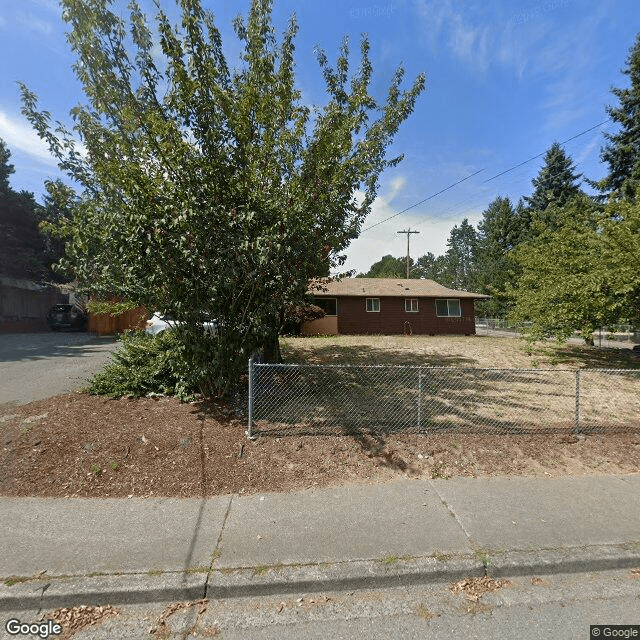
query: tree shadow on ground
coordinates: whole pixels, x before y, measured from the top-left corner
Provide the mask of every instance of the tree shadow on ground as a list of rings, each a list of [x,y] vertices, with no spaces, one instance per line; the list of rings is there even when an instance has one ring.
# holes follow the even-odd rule
[[[620,369],[640,369],[640,359],[632,350],[632,345],[628,348],[594,347],[583,345],[566,344],[562,345],[552,343],[535,343],[530,346],[532,354],[546,357],[550,359],[552,364],[596,369],[600,368],[605,369],[609,368]]]
[[[414,351],[364,345],[327,344],[315,343],[311,349],[302,342],[299,346],[289,341],[283,349],[286,364],[341,364],[405,366],[411,365],[453,367],[470,367],[477,366],[477,362],[473,357],[458,355],[448,355],[428,353],[418,353]]]

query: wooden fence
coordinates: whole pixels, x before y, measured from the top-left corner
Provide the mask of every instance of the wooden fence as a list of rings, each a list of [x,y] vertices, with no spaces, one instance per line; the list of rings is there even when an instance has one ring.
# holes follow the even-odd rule
[[[105,314],[89,314],[88,331],[103,335],[108,335],[122,332],[128,329],[142,329],[146,326],[147,314],[145,307],[138,307],[138,308],[128,311],[116,316]]]

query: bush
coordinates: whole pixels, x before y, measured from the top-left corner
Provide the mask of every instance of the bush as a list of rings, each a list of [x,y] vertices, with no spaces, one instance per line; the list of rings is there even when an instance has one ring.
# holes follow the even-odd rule
[[[193,374],[193,369],[186,361],[184,344],[177,331],[165,331],[157,335],[148,335],[144,331],[125,331],[120,337],[122,345],[113,356],[113,360],[106,365],[103,370],[92,377],[86,390],[92,394],[116,397],[127,395],[138,397],[144,396],[150,393],[174,394],[184,401],[200,390],[200,382]]]

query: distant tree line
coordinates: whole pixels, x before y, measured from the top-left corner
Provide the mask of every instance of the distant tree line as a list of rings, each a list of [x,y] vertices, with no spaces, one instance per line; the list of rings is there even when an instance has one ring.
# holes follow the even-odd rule
[[[640,156],[640,37],[638,33],[623,72],[631,81],[629,89],[612,89],[619,105],[606,108],[610,119],[620,127],[616,134],[605,134],[606,143],[601,151],[601,159],[607,167],[607,174],[601,181],[592,181],[577,172],[573,161],[557,141],[547,150],[539,174],[532,180],[533,192],[514,203],[506,196],[498,196],[484,211],[476,230],[466,219],[451,229],[445,254],[436,257],[431,252],[410,262],[410,277],[432,279],[447,287],[489,294],[492,298],[477,305],[478,313],[496,317],[507,317],[515,322],[531,321],[533,337],[555,336],[562,339],[578,329],[588,339],[593,331],[608,324],[628,323],[640,328]],[[406,258],[387,255],[358,277],[406,277]],[[597,192],[588,196],[582,188],[583,181]]]
[[[68,190],[60,181],[46,182],[48,193],[42,205],[36,202],[34,194],[25,190],[17,191],[11,187],[10,177],[15,171],[14,165],[10,163],[11,152],[4,141],[0,138],[0,275],[39,282],[64,282],[64,277],[54,273],[51,267],[62,256],[64,246],[62,242],[41,229],[39,225],[43,222],[56,220],[65,215],[64,210],[59,208],[55,201],[56,192]]]

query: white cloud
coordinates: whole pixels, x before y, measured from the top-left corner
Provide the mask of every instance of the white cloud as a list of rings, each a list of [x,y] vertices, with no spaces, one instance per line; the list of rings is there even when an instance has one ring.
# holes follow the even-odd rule
[[[9,116],[4,112],[0,110],[0,136],[6,143],[10,150],[19,150],[32,157],[53,167],[57,166],[57,162],[50,153],[46,144],[37,135],[29,125]]]
[[[54,29],[54,25],[47,21],[41,19],[32,14],[19,13],[16,18],[21,24],[30,29],[37,31],[46,36],[50,35]]]
[[[401,176],[393,180],[388,191],[374,200],[371,213],[363,225],[364,231],[359,238],[352,242],[346,252],[347,260],[341,271],[354,270],[358,273],[364,273],[385,255],[391,254],[395,257],[406,256],[406,235],[398,234],[398,231],[411,228],[421,233],[410,237],[410,255],[415,259],[429,252],[437,256],[446,252],[446,244],[453,226],[461,223],[463,217],[468,218],[470,224],[476,226],[482,216],[481,207],[471,206],[461,216],[459,207],[455,207],[451,215],[431,215],[424,211],[407,212],[388,221],[382,222],[399,212],[397,208],[390,205],[391,201],[400,194],[408,182]]]

